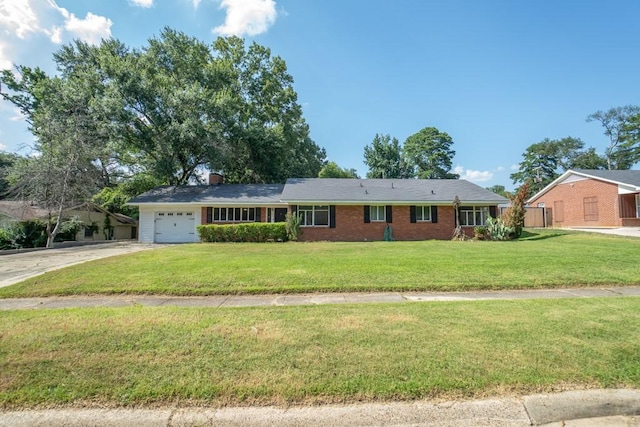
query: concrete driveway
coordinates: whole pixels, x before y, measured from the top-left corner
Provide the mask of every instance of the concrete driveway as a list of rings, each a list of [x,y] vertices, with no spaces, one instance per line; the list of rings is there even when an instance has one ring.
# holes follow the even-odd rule
[[[574,227],[566,229],[570,230],[592,232],[608,234],[631,237],[636,237],[640,238],[640,227],[630,227],[608,228],[597,228],[599,227],[591,228]]]
[[[34,276],[50,271],[92,260],[162,247],[164,245],[150,244],[142,244],[135,242],[117,241],[100,244],[37,250],[26,252],[20,252],[0,255],[0,288],[8,286]]]

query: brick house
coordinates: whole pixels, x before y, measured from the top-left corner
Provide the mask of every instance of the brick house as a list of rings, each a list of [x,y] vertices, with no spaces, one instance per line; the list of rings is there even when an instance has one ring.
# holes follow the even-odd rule
[[[286,184],[224,184],[220,175],[211,173],[208,185],[158,187],[131,200],[129,204],[139,206],[139,238],[141,242],[198,242],[196,224],[224,224],[244,222],[283,222],[288,212],[296,213],[301,219],[301,240],[360,241],[383,240],[386,229],[397,240],[449,239],[456,225],[453,202],[456,195],[461,202],[458,221],[467,234],[472,234],[475,226],[484,224],[488,216],[496,217],[497,205],[505,203],[506,199],[488,190],[464,180],[346,179],[298,178],[287,180]]]
[[[611,227],[640,226],[640,170],[581,170],[577,169],[567,171],[539,192],[530,198],[527,202],[533,207],[544,207],[547,215],[547,221],[555,227]]]

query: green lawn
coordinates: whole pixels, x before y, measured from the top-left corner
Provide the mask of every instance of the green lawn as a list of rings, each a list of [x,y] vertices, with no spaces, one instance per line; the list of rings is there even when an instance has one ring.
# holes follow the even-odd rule
[[[640,387],[640,298],[624,298],[456,302],[212,309],[142,307],[52,310],[21,310],[0,312],[0,409],[55,406],[210,405],[284,404],[402,400],[425,398],[467,398],[593,387]]]
[[[94,294],[157,294],[190,295],[369,291],[455,291],[489,289],[514,289],[589,286],[619,286],[640,284],[638,272],[639,239],[567,231],[544,230],[527,233],[520,241],[502,242],[458,241],[339,243],[335,242],[243,244],[201,244],[177,245],[161,249],[95,261],[52,272],[0,290],[0,297],[13,297]]]

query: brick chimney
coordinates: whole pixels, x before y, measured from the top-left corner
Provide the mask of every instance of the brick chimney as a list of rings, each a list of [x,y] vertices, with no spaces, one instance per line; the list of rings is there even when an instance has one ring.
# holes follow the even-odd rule
[[[224,176],[218,173],[210,173],[209,176],[209,185],[219,185],[223,184],[224,180]]]

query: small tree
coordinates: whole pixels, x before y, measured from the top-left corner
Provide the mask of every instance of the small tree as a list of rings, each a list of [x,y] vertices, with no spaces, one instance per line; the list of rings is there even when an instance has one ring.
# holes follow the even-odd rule
[[[287,236],[289,240],[296,241],[301,233],[300,225],[301,221],[300,217],[296,213],[288,212],[285,217],[286,223],[286,230]]]
[[[524,225],[524,220],[526,213],[525,205],[529,194],[529,182],[527,181],[520,187],[515,195],[510,198],[511,202],[504,214],[504,219],[506,226],[513,229],[513,238],[518,238],[521,236]]]
[[[459,216],[459,209],[461,205],[461,202],[458,196],[456,195],[453,201],[453,205],[455,214],[455,228],[452,236],[452,240],[466,240],[466,236],[460,225]]]

